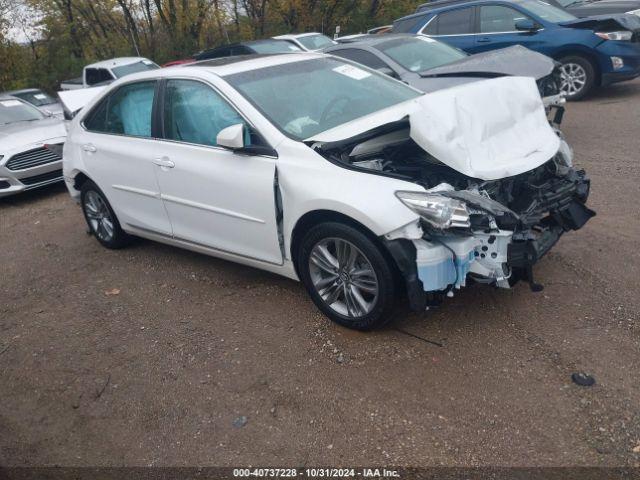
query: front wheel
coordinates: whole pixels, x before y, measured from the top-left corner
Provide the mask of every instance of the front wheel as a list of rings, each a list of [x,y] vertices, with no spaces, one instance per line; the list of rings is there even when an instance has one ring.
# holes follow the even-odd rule
[[[595,84],[595,70],[591,62],[583,57],[579,56],[568,56],[560,59],[561,67],[561,91],[565,93],[567,100],[580,100],[590,93]]]
[[[328,222],[318,225],[307,232],[302,240],[297,259],[300,276],[312,299],[319,309],[332,320],[346,327],[359,330],[368,330],[383,325],[391,319],[394,310],[396,297],[396,279],[393,267],[381,250],[370,238],[355,228],[341,223]]]

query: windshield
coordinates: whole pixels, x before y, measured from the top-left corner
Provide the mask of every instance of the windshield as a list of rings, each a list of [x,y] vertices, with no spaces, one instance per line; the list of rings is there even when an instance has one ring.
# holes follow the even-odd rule
[[[451,63],[466,57],[467,54],[459,50],[448,45],[426,37],[418,37],[414,38],[400,38],[388,41],[374,47],[384,53],[407,70],[414,72],[420,72]]]
[[[112,68],[112,71],[116,78],[121,78],[127,75],[144,71],[156,69],[161,68],[156,64],[149,60],[143,60],[138,62],[130,64]]]
[[[383,75],[330,57],[293,62],[235,74],[224,78],[250,101],[281,130],[290,136],[299,140],[307,138],[342,124],[421,95],[413,89]]]
[[[309,50],[319,50],[334,44],[336,43],[328,37],[321,34],[316,35],[302,36],[297,38],[297,41]]]
[[[574,20],[578,18],[573,15],[559,8],[539,0],[524,0],[521,5],[535,15],[536,15],[542,19],[553,23],[557,23]]]
[[[0,125],[4,125],[19,122],[40,120],[45,116],[36,108],[28,104],[16,99],[0,99]]]
[[[254,44],[250,44],[250,48],[254,50],[257,54],[275,54],[280,53],[299,52],[303,51],[299,47],[289,42],[285,41],[275,40],[270,41],[263,41]]]
[[[50,105],[56,103],[56,100],[47,94],[39,90],[35,90],[33,91],[13,93],[12,95],[28,102],[33,105],[40,107],[41,106]]]

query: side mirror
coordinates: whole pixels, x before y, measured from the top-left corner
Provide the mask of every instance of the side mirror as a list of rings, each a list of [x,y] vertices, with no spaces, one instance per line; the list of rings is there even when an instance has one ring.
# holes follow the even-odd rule
[[[521,19],[516,22],[515,25],[516,30],[521,31],[533,32],[538,31],[540,27],[537,23],[530,19]]]
[[[241,149],[245,146],[244,141],[244,124],[236,124],[225,128],[218,133],[216,140],[217,145],[234,150]]]

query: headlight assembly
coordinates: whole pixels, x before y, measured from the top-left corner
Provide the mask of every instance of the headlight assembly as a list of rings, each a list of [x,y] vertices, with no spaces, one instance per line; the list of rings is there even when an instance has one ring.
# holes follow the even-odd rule
[[[632,14],[638,16],[640,16],[640,9],[635,9],[637,10],[633,10],[625,13]]]
[[[595,32],[596,35],[601,38],[606,40],[625,41],[630,41],[633,35],[631,31],[615,31],[613,32]]]
[[[469,213],[464,202],[456,199],[445,197],[441,195],[428,193],[399,191],[396,195],[400,201],[423,218],[427,222],[436,228],[443,229],[454,227],[466,228],[470,227],[470,222]]]

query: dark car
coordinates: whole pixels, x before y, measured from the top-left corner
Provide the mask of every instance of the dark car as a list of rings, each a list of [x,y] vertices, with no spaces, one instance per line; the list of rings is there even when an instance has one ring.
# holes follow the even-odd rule
[[[563,8],[570,13],[580,18],[600,15],[621,14],[625,13],[634,14],[640,17],[640,0],[549,0],[550,3]]]
[[[485,53],[470,55],[443,42],[422,35],[404,34],[366,35],[348,43],[327,47],[324,52],[354,61],[398,79],[424,92],[430,92],[488,78],[494,78],[502,76],[529,76],[535,78],[546,105],[560,104],[560,90],[561,76],[559,66],[550,58],[520,46],[516,46]]]
[[[261,40],[243,42],[225,45],[200,52],[194,56],[196,61],[240,55],[261,54],[293,53],[302,51],[299,47],[285,40],[269,39]]]
[[[521,45],[555,59],[562,64],[562,89],[572,101],[583,98],[596,86],[604,86],[640,76],[640,17],[633,15],[615,15],[592,17],[580,19],[561,9],[539,0],[442,0],[419,6],[417,13],[394,21],[394,32],[420,33],[436,38],[470,53],[480,53],[517,45]]]

